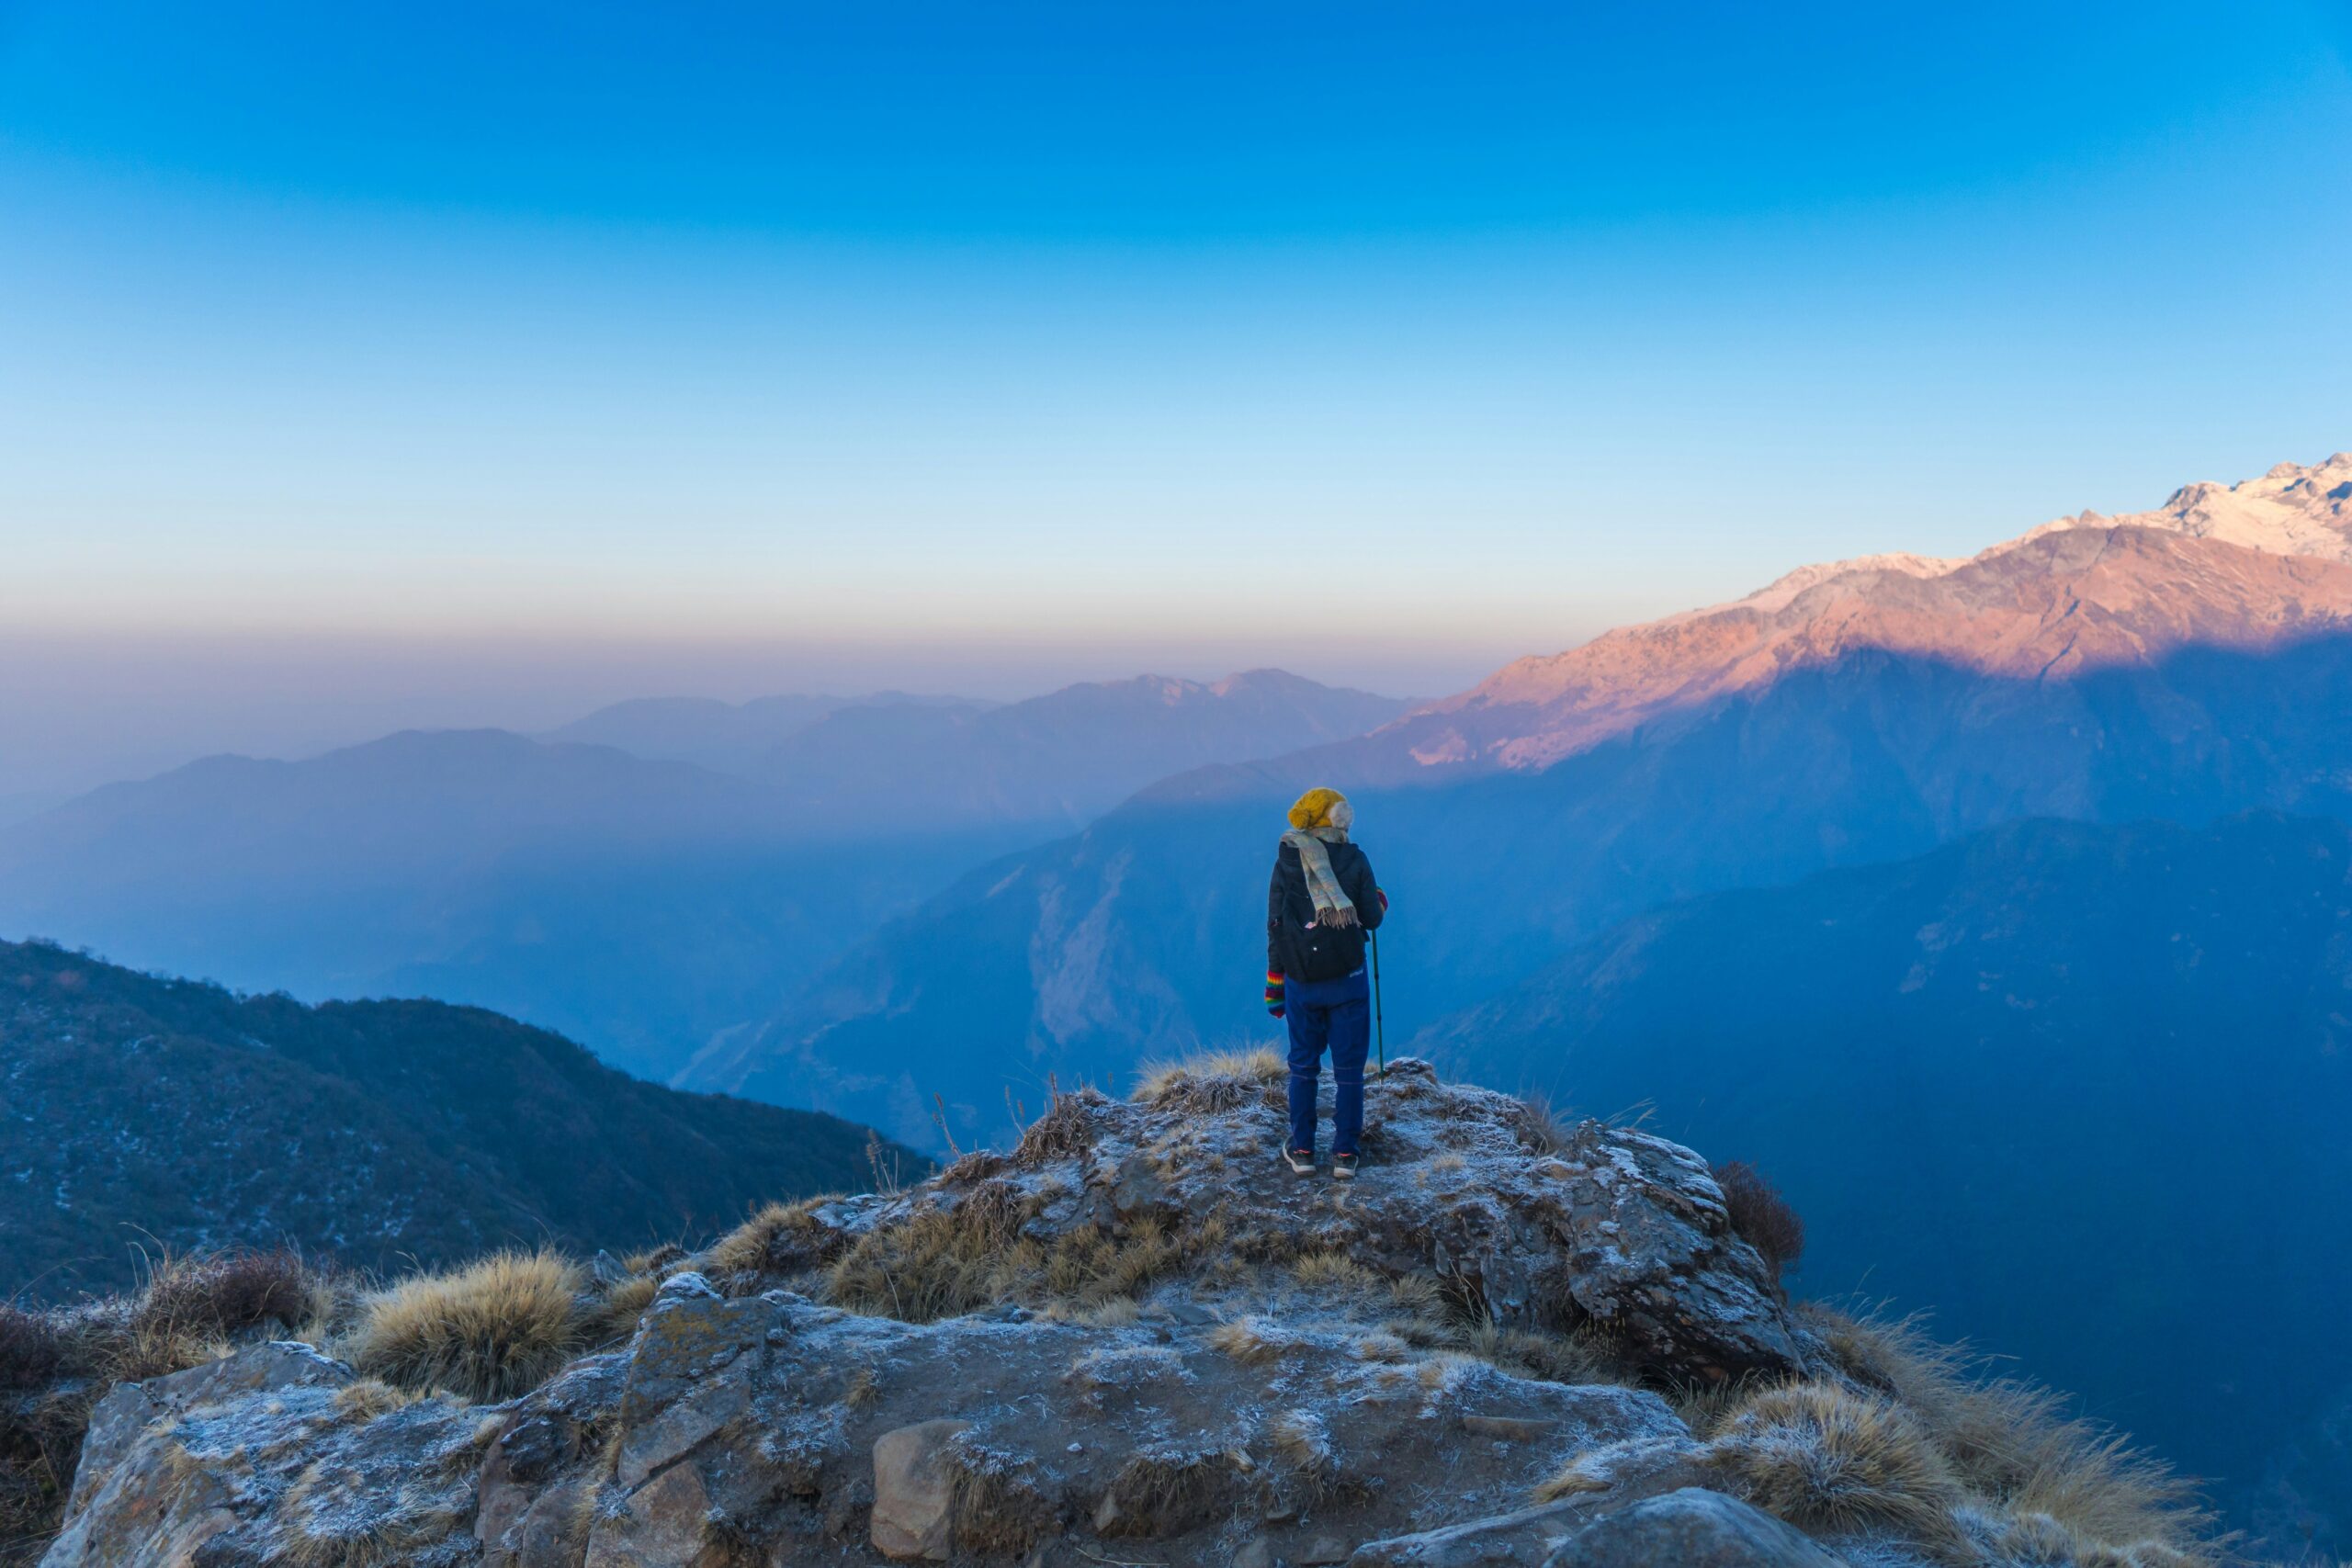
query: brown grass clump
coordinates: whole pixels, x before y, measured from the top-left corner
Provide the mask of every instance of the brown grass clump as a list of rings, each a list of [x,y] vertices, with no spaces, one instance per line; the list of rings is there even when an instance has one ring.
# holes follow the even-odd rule
[[[11,1419],[0,1419],[0,1562],[32,1562],[60,1524],[93,1400],[85,1393],[28,1399]]]
[[[2010,1513],[2046,1515],[2086,1547],[2096,1545],[2140,1554],[2153,1563],[2170,1553],[2194,1564],[2217,1561],[2210,1514],[2199,1505],[2188,1483],[2104,1427],[2067,1416],[2061,1396],[2019,1380],[1984,1377],[1978,1358],[1929,1339],[1916,1322],[1866,1323],[1815,1306],[1804,1309],[1845,1371],[1856,1381],[1890,1395],[1922,1421],[1970,1491]]]
[[[1286,1092],[1287,1065],[1283,1055],[1269,1047],[1247,1050],[1207,1053],[1171,1062],[1148,1064],[1131,1098],[1155,1109],[1182,1111],[1199,1114],[1217,1113],[1250,1102],[1279,1104]]]
[[[1021,1261],[1035,1258],[1035,1245],[1022,1246],[1019,1231],[1028,1213],[1011,1188],[1000,1181],[983,1184],[953,1206],[933,1203],[896,1224],[862,1235],[831,1268],[825,1285],[827,1299],[850,1310],[922,1324],[967,1313],[1003,1298],[1012,1285]]]
[[[1837,1530],[1887,1525],[1921,1542],[1940,1543],[1953,1538],[1952,1510],[1962,1497],[1959,1480],[1920,1420],[1889,1400],[1871,1398],[1827,1383],[1793,1382],[1767,1387],[1740,1401],[1709,1446],[1707,1462],[1736,1481],[1751,1503],[1801,1528]]]
[[[1298,1342],[1293,1336],[1265,1318],[1252,1315],[1216,1325],[1206,1337],[1208,1345],[1236,1360],[1251,1365],[1269,1365],[1295,1348]]]
[[[1035,1275],[1050,1295],[1066,1300],[1100,1304],[1135,1297],[1150,1284],[1177,1268],[1182,1260],[1183,1249],[1158,1221],[1147,1219],[1131,1225],[1124,1235],[1091,1227],[1064,1234],[1046,1251]]]
[[[1572,1124],[1546,1095],[1531,1095],[1522,1099],[1512,1119],[1511,1130],[1523,1146],[1536,1155],[1557,1155],[1569,1145],[1573,1134]]]
[[[1059,1525],[1057,1508],[1034,1478],[1035,1461],[972,1441],[967,1432],[950,1444],[944,1456],[952,1492],[955,1544],[966,1554],[1015,1556],[1029,1552],[1040,1538]]]
[[[853,1371],[844,1384],[840,1403],[853,1411],[862,1411],[871,1407],[880,1400],[879,1385],[871,1368],[861,1366]]]
[[[1303,1255],[1291,1265],[1291,1272],[1300,1286],[1309,1289],[1334,1288],[1370,1297],[1383,1288],[1382,1277],[1340,1250],[1326,1250]]]
[[[674,1243],[664,1243],[654,1247],[629,1255],[621,1260],[624,1270],[631,1276],[652,1273],[666,1275],[672,1266],[684,1262],[688,1256],[685,1248]]]
[[[1454,1341],[1461,1351],[1511,1375],[1568,1385],[1596,1384],[1619,1382],[1617,1371],[1582,1340],[1571,1336],[1508,1328],[1487,1322],[1462,1331]]]
[[[1093,1111],[1109,1101],[1097,1089],[1084,1088],[1069,1092],[1054,1091],[1046,1111],[1024,1131],[1011,1157],[1016,1164],[1032,1167],[1081,1155],[1093,1145]]]
[[[377,1379],[365,1378],[346,1385],[335,1393],[331,1404],[336,1414],[356,1424],[363,1424],[408,1406],[426,1396],[415,1391],[397,1389]]]
[[[581,1348],[583,1328],[578,1302],[584,1280],[579,1266],[553,1252],[508,1252],[492,1255],[456,1271],[411,1279],[369,1300],[351,1352],[356,1370],[398,1387],[417,1390],[446,1389],[475,1402],[503,1401],[536,1388]]]
[[[332,1310],[329,1281],[291,1250],[235,1251],[166,1259],[154,1267],[138,1300],[138,1316],[172,1332],[227,1337],[275,1323],[290,1330]]]
[[[1327,1484],[1338,1467],[1327,1423],[1320,1415],[1310,1409],[1300,1408],[1283,1412],[1272,1420],[1268,1433],[1274,1458],[1283,1468],[1314,1483],[1318,1488]]]
[[[789,1203],[771,1202],[707,1249],[699,1259],[702,1269],[724,1286],[741,1286],[764,1274],[793,1274],[829,1263],[839,1244],[835,1233],[816,1221],[813,1211],[833,1199],[818,1197]]]
[[[1724,1196],[1734,1231],[1758,1251],[1777,1279],[1800,1262],[1805,1242],[1804,1223],[1788,1202],[1751,1162],[1736,1160],[1713,1167],[1712,1172]]]
[[[1391,1282],[1390,1289],[1393,1304],[1399,1310],[1415,1318],[1435,1319],[1442,1316],[1446,1308],[1444,1292],[1438,1280],[1430,1275],[1420,1273],[1402,1275]]]
[[[627,1339],[633,1334],[658,1294],[664,1276],[650,1272],[631,1276],[609,1287],[586,1317],[582,1325],[583,1344],[591,1348]]]
[[[1611,1483],[1584,1468],[1584,1461],[1580,1458],[1572,1461],[1560,1471],[1538,1485],[1533,1495],[1536,1503],[1548,1503],[1608,1490]]]
[[[1111,1481],[1095,1520],[1099,1533],[1109,1537],[1176,1535],[1208,1523],[1223,1511],[1233,1476],[1226,1456],[1217,1452],[1168,1449],[1140,1452],[1129,1460]]]
[[[1001,1175],[1012,1166],[1011,1158],[993,1150],[983,1148],[973,1150],[959,1156],[939,1175],[939,1181],[947,1186],[971,1185]]]

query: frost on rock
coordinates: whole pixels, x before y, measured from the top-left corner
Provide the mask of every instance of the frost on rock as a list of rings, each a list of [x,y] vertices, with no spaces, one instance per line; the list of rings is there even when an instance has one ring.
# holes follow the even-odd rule
[[[1593,1122],[1556,1134],[1510,1097],[1439,1082],[1426,1064],[1406,1060],[1372,1086],[1365,1169],[1352,1185],[1300,1180],[1279,1165],[1279,1089],[1250,1077],[1178,1073],[1138,1100],[1063,1095],[1012,1152],[974,1155],[914,1189],[780,1210],[670,1273],[623,1344],[578,1359],[532,1393],[497,1406],[397,1396],[299,1346],[256,1348],[242,1386],[119,1411],[103,1486],[77,1505],[47,1568],[119,1562],[459,1563],[560,1568],[958,1561],[1191,1563],[1534,1562],[1614,1509],[1690,1483],[1691,1432],[1650,1388],[1804,1372],[1817,1353],[1730,1220],[1703,1161],[1664,1140]],[[1591,1473],[1575,1496],[1531,1507],[1536,1489],[1580,1461]]]

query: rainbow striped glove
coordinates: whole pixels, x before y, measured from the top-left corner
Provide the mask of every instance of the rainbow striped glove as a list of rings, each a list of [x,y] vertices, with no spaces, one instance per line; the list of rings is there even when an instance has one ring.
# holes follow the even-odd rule
[[[1265,1004],[1270,1014],[1277,1019],[1283,1018],[1285,1013],[1285,977],[1281,972],[1270,969],[1266,975]]]

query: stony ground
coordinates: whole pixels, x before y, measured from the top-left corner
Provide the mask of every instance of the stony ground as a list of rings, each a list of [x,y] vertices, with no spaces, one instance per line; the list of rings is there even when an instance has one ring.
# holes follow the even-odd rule
[[[1881,1395],[1861,1386],[1817,1323],[1789,1308],[1697,1156],[1656,1138],[1592,1122],[1564,1130],[1520,1103],[1400,1063],[1374,1092],[1373,1161],[1354,1186],[1298,1179],[1273,1161],[1282,1126],[1262,1066],[1235,1062],[1162,1077],[1132,1101],[1065,1095],[1011,1153],[974,1155],[916,1190],[774,1210],[712,1248],[627,1282],[649,1296],[628,1336],[503,1404],[397,1392],[303,1346],[255,1345],[218,1364],[114,1390],[99,1406],[50,1564],[492,1564],[515,1568],[684,1568],[933,1561],[1141,1568],[1491,1563],[1864,1566],[1964,1562],[2153,1568],[2201,1560],[2157,1545],[2112,1547],[1962,1487]],[[1803,1391],[1807,1407],[1702,1437],[1707,1407],[1759,1388]],[[1874,1410],[1889,1453],[1805,1433]]]

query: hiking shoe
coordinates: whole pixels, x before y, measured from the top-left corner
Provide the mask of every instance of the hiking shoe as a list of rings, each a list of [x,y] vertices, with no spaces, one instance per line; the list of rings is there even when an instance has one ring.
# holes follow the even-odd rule
[[[1292,1170],[1298,1175],[1311,1175],[1315,1169],[1315,1156],[1312,1150],[1291,1149],[1285,1151],[1284,1156]]]
[[[1358,1173],[1358,1156],[1352,1153],[1335,1153],[1332,1158],[1332,1173],[1335,1179],[1352,1179]]]

